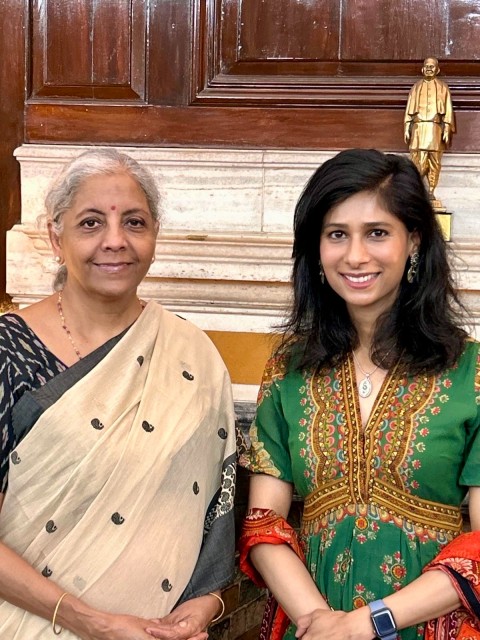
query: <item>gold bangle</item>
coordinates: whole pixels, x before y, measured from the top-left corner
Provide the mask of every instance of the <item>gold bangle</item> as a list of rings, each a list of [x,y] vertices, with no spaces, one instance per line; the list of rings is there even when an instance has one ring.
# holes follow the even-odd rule
[[[56,619],[60,605],[65,597],[70,594],[68,592],[64,592],[59,598],[56,604],[52,618],[52,625],[53,633],[56,635],[60,635],[63,629],[64,628],[60,627],[57,630],[56,623]]]
[[[221,610],[220,614],[211,620],[210,624],[211,624],[218,621],[224,615],[225,611],[225,604],[222,598],[217,594],[213,592],[209,592],[208,595],[210,595],[216,598],[221,604],[222,609]]]

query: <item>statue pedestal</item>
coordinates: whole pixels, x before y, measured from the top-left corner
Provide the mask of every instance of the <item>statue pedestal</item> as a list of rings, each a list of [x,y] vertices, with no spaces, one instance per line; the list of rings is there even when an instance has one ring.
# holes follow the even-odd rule
[[[434,208],[437,220],[442,230],[444,237],[446,241],[451,241],[451,227],[452,213],[445,210],[441,210]]]

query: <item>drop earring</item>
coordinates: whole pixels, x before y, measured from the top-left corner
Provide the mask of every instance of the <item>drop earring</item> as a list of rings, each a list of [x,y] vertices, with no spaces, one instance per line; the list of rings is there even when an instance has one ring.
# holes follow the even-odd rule
[[[325,284],[325,274],[321,263],[319,260],[319,275],[322,285]]]
[[[407,280],[409,284],[413,283],[416,277],[418,269],[419,259],[419,254],[416,250],[410,257],[410,264],[409,268],[407,272]]]

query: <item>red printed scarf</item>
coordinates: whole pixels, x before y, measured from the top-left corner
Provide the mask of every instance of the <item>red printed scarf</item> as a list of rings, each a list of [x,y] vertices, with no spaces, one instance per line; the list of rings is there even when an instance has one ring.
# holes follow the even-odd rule
[[[441,570],[448,574],[459,595],[462,604],[459,608],[451,613],[428,622],[425,631],[425,640],[480,640],[480,531],[473,531],[459,536],[446,546],[442,550],[430,564],[425,567],[423,571],[434,570]]]
[[[261,576],[250,561],[249,554],[250,550],[254,545],[262,543],[273,544],[287,544],[305,562],[304,554],[299,544],[295,531],[286,521],[283,517],[277,515],[273,510],[261,509],[250,509],[246,516],[239,542],[240,558],[240,568],[257,586],[262,587],[266,586]],[[281,640],[290,622],[288,617],[271,594],[267,601],[262,622],[260,634],[260,640]]]

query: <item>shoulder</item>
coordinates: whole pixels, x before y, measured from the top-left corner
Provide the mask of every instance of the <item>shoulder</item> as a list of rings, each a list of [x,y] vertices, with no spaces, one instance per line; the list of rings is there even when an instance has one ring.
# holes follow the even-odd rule
[[[34,335],[26,323],[20,315],[9,313],[0,316],[0,350],[4,352],[9,352],[16,353],[19,347],[26,340],[30,341]]]
[[[469,337],[466,341],[463,352],[459,359],[459,364],[464,360],[477,362],[480,357],[480,341]]]
[[[206,359],[211,363],[215,361],[224,365],[217,348],[205,331],[187,319],[169,311],[156,302],[159,313],[161,313],[161,325],[167,336],[171,336],[169,343],[170,348],[178,349],[180,353],[185,353],[185,358],[190,359],[195,357],[199,359]],[[172,344],[175,340],[175,346]]]
[[[184,317],[168,310],[156,302],[156,306],[159,308],[162,315],[162,324],[167,329],[175,332],[178,336],[182,336],[187,339],[212,344],[206,333],[199,327]]]
[[[468,339],[465,344],[463,351],[456,364],[445,373],[457,377],[470,387],[468,381],[473,379],[476,392],[480,392],[480,342],[473,339]]]
[[[264,368],[262,384],[279,383],[285,380],[287,382],[293,378],[297,380],[298,376],[302,377],[305,373],[298,365],[301,353],[298,345],[295,344],[282,347],[274,351],[270,358],[268,359]]]

